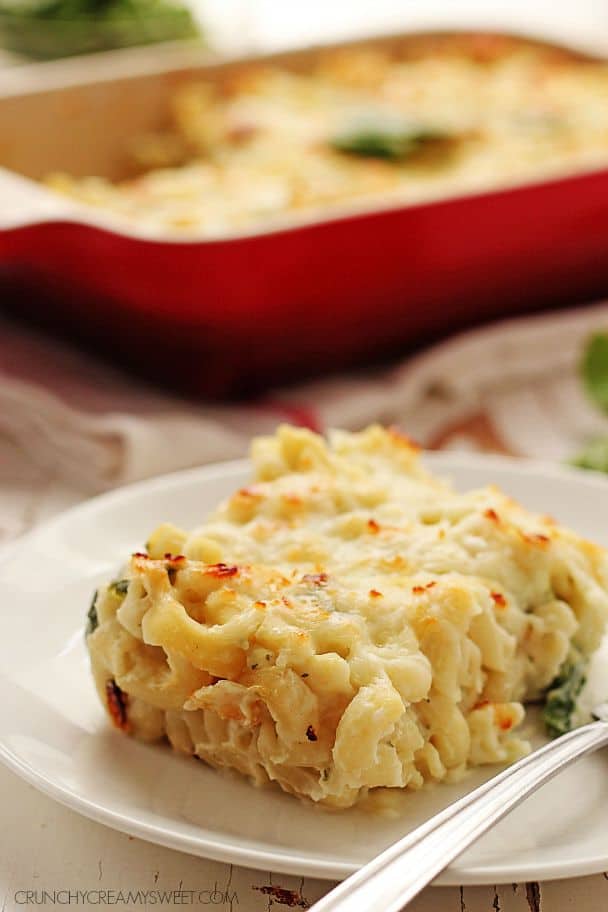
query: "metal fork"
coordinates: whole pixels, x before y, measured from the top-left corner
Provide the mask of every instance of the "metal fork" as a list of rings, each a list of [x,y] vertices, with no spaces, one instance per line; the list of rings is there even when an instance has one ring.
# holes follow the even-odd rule
[[[569,732],[528,755],[434,816],[383,852],[333,889],[313,906],[311,912],[399,912],[435,877],[479,837],[541,786],[574,761],[608,744],[608,702],[595,707],[592,714],[596,721]]]

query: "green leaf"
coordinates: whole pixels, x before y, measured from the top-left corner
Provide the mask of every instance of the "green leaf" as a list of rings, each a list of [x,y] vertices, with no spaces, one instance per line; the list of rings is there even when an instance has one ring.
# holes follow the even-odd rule
[[[591,441],[570,461],[572,465],[582,468],[608,473],[608,437],[601,437]]]
[[[604,411],[608,411],[608,333],[596,333],[588,341],[581,364],[581,372],[586,391],[592,400]]]
[[[85,630],[85,635],[88,636],[97,628],[99,623],[96,607],[97,596],[98,594],[96,590],[87,613],[87,622]]]
[[[556,737],[570,731],[573,726],[573,717],[577,704],[577,700],[586,682],[586,662],[573,653],[566,661],[546,693],[545,704],[542,715],[548,734],[552,737]]]
[[[443,142],[451,137],[441,130],[413,124],[378,124],[362,122],[358,125],[335,136],[330,141],[331,147],[340,152],[361,157],[379,158],[392,161],[402,161],[421,151],[425,147]]]
[[[0,45],[22,54],[41,59],[93,52],[110,48],[189,38],[199,37],[199,30],[189,9],[177,0],[0,0]]]
[[[109,589],[113,594],[122,598],[127,594],[129,583],[129,579],[122,579],[114,581],[110,584]]]

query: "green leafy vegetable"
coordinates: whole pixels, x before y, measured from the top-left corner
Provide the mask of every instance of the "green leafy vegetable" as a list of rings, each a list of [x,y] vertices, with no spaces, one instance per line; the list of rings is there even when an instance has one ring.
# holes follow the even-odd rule
[[[591,336],[587,343],[580,365],[580,371],[586,392],[593,403],[603,411],[608,412],[608,333],[599,332]],[[590,440],[582,450],[574,458],[570,460],[571,464],[583,468],[608,473],[608,435]]]
[[[608,436],[591,440],[580,453],[571,460],[571,464],[578,467],[608,473]]]
[[[97,596],[98,594],[96,590],[87,613],[87,622],[85,630],[85,635],[88,636],[97,628],[99,623],[96,608]]]
[[[549,735],[553,738],[570,731],[573,726],[573,717],[577,704],[577,700],[586,682],[586,663],[577,655],[573,654],[564,664],[559,674],[548,689],[542,716]]]
[[[110,591],[114,594],[118,596],[123,597],[127,594],[129,583],[129,579],[121,579],[111,583],[109,587]]]
[[[378,124],[362,122],[358,125],[335,136],[330,141],[331,147],[340,152],[361,157],[379,158],[392,161],[402,161],[411,157],[428,147],[444,143],[451,138],[446,132],[421,125],[411,124]]]
[[[177,0],[42,0],[38,2],[34,0],[0,0],[0,43],[12,51],[41,59],[87,53],[107,49],[194,37],[198,35],[198,29],[188,9]]]
[[[604,411],[608,411],[608,333],[597,333],[591,337],[585,350],[581,364],[581,371],[586,390],[593,401]]]

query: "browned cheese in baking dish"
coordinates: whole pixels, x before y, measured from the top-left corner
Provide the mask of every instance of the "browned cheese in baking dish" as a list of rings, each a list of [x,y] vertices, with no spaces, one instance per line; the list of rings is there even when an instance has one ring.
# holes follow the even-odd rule
[[[423,41],[379,42],[304,55],[229,66],[179,79],[170,101],[171,118],[164,128],[122,138],[122,154],[139,173],[123,180],[55,173],[46,177],[48,186],[79,201],[113,214],[123,224],[135,223],[154,230],[213,237],[288,224],[303,219],[384,204],[405,205],[608,165],[608,64],[521,39],[486,36],[447,36]]]

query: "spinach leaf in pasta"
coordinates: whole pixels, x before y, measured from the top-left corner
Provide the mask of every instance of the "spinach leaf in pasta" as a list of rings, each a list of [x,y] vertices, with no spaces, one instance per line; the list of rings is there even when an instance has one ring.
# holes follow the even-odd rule
[[[545,700],[545,704],[542,715],[548,734],[552,737],[556,737],[570,731],[573,726],[573,718],[577,705],[577,701],[586,681],[586,663],[573,653],[562,667],[558,675],[548,689]]]
[[[96,607],[97,597],[98,594],[96,590],[87,613],[87,622],[85,630],[86,637],[95,631],[99,624]]]
[[[396,162],[405,160],[428,148],[443,144],[451,139],[450,135],[441,129],[425,125],[376,121],[372,120],[368,121],[364,120],[330,138],[330,146],[337,151],[359,157],[378,158]]]
[[[111,583],[109,587],[112,592],[116,595],[122,597],[126,595],[128,589],[129,583],[129,579],[119,579]]]

